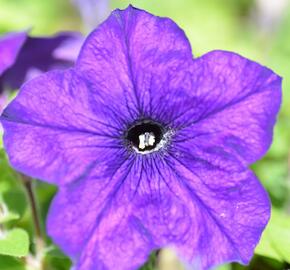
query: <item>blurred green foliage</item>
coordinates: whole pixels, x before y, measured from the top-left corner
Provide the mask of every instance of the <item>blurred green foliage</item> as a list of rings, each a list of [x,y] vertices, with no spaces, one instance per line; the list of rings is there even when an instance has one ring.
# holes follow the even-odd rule
[[[70,3],[69,1],[49,0],[0,0],[0,32],[13,31],[17,31],[25,29],[32,29],[32,33],[37,35],[50,34],[59,31],[80,29],[80,19],[77,12]]]
[[[18,257],[23,257],[28,255],[29,251],[29,238],[27,232],[22,229],[16,228],[8,231],[1,237],[0,246],[0,254],[13,256]]]
[[[192,45],[193,54],[197,57],[210,50],[221,49],[234,51],[268,66],[283,77],[283,102],[282,107],[275,130],[273,144],[267,155],[260,161],[253,165],[253,168],[267,190],[272,200],[273,208],[271,220],[256,250],[256,254],[249,266],[243,266],[236,264],[223,266],[222,269],[246,269],[277,270],[289,268],[290,258],[290,171],[290,46],[290,7],[281,14],[281,19],[276,31],[268,32],[261,31],[255,21],[255,0],[247,0],[136,0],[132,1],[122,0],[112,0],[111,8],[124,8],[130,3],[157,15],[169,17],[177,22],[187,35]],[[9,167],[3,150],[0,150],[0,233],[3,229],[8,233],[15,235],[0,240],[0,268],[6,270],[23,270],[27,260],[19,257],[27,254],[29,241],[32,255],[36,252],[31,213],[29,203],[19,176]],[[82,30],[83,28],[78,11],[72,6],[70,1],[48,0],[0,0],[0,33],[30,29],[34,35],[47,35],[66,30]],[[60,270],[70,269],[71,263],[46,237],[46,248],[43,252],[45,256],[43,269]],[[42,231],[45,232],[44,223],[51,199],[56,191],[55,187],[39,182],[35,182],[36,195],[42,220]],[[156,258],[153,253],[149,263],[141,269],[145,270],[154,270]],[[12,248],[16,254],[11,253],[11,244],[22,244]],[[19,237],[17,241],[9,241],[14,237]],[[24,229],[27,233],[22,234]],[[5,256],[8,254],[16,256]]]
[[[289,242],[290,236],[290,216],[287,215],[275,208],[273,208],[271,217],[270,221],[263,234],[263,237],[260,242],[256,249],[256,254],[260,254],[283,262],[290,263],[290,240]]]

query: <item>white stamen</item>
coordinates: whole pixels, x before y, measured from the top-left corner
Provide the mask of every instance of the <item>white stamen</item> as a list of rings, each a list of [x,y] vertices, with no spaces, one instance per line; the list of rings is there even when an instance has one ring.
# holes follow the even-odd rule
[[[145,132],[145,134],[143,134],[139,135],[139,149],[143,149],[148,146],[153,146],[155,142],[155,137],[153,133],[152,132],[148,133],[150,132]]]
[[[139,147],[137,148],[134,147],[135,151],[140,154],[145,155],[154,152],[158,151],[163,148],[166,147],[167,144],[170,140],[174,133],[172,130],[169,130],[168,132],[164,134],[162,140],[158,143],[154,149],[150,150],[142,151],[138,150],[141,149],[143,150],[145,147],[145,134],[139,135]],[[153,145],[155,141],[155,136],[152,134],[154,138],[154,140]],[[151,142],[152,144],[152,141]],[[142,147],[144,148],[141,148]]]

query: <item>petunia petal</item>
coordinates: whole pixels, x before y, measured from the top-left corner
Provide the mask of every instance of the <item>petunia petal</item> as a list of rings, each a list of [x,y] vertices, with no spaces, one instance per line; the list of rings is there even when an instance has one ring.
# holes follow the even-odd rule
[[[168,193],[168,185],[160,175],[156,162],[150,158],[146,160],[141,159],[137,156],[131,155],[126,158],[116,158],[112,155],[96,166],[86,178],[72,183],[61,188],[54,201],[50,210],[47,227],[49,234],[60,247],[76,261],[75,269],[80,269],[92,270],[96,268],[107,270],[113,269],[126,270],[133,270],[144,264],[150,252],[160,247],[162,243],[166,244],[168,242],[158,242],[160,238],[153,238],[151,234],[157,234],[156,230],[149,231],[146,227],[147,222],[154,224],[164,216],[156,208],[161,201],[164,205],[169,201],[167,197],[162,195],[164,190]],[[141,215],[145,220],[141,219],[139,214],[148,209],[148,213],[158,213],[160,217]],[[185,212],[180,212],[176,216],[182,216]],[[123,162],[116,165],[118,160]]]
[[[115,203],[116,198],[111,194],[115,194],[120,187],[122,178],[129,173],[130,162],[124,161],[119,165],[112,156],[106,160],[95,165],[86,176],[84,182],[82,178],[70,184],[64,188],[60,189],[52,204],[49,214],[47,226],[49,233],[62,248],[68,253],[75,256],[80,253],[86,241],[92,233],[92,232],[98,224],[98,219],[106,215],[111,205]]]
[[[137,182],[136,173],[139,172],[131,168],[135,165],[134,157],[131,156],[127,161],[125,158],[121,164],[116,164],[115,156],[111,156],[94,168],[84,181],[77,181],[61,189],[54,200],[51,208],[49,214],[47,226],[49,234],[60,247],[76,261],[75,269],[84,269],[88,270],[99,269],[107,269],[132,270],[143,264],[154,247],[154,243],[142,228],[142,222],[138,221],[134,216],[133,204],[131,202],[133,193],[131,189],[132,182]]]
[[[166,159],[167,168],[162,167],[160,171],[163,180],[167,182],[169,189],[161,191],[162,197],[158,200],[152,200],[136,207],[135,214],[142,223],[144,230],[150,233],[153,241],[164,247],[168,246],[176,249],[181,258],[200,269],[208,269],[219,264],[229,261],[237,261],[241,263],[248,263],[253,254],[254,248],[257,244],[270,216],[270,204],[267,194],[251,171],[238,164],[240,163],[226,157],[218,159],[212,155],[214,167],[203,163],[196,165],[197,161],[190,156],[183,155],[179,152],[173,152]],[[231,167],[227,170],[222,168],[218,169],[217,166],[221,160]]]
[[[272,141],[273,128],[280,105],[281,101],[281,78],[269,69],[234,53],[222,51],[213,51],[201,57],[194,62],[193,69],[192,96],[193,100],[192,105],[183,103],[182,108],[172,121],[179,131],[181,130],[176,137],[176,141],[181,141],[189,147],[193,145],[209,146],[217,145],[221,145],[233,154],[239,156],[248,164],[252,163],[263,156],[268,149]]]
[[[167,90],[167,87],[161,87],[167,84],[168,78],[174,74],[177,78],[178,69],[188,65],[192,62],[192,57],[190,45],[183,31],[171,20],[167,18],[160,18],[143,11],[130,6],[127,9],[114,11],[109,18],[94,31],[89,37],[82,48],[77,64],[77,69],[81,71],[90,84],[93,89],[101,95],[104,101],[110,103],[113,108],[117,108],[121,112],[127,112],[126,116],[129,121],[133,121],[140,117],[153,116],[149,113],[158,106],[158,102]],[[150,100],[155,100],[153,106]]]
[[[104,218],[103,223],[94,233],[88,242],[80,259],[75,268],[77,270],[92,270],[96,269],[107,270],[113,269],[124,270],[135,270],[140,268],[147,260],[152,250],[152,244],[143,231],[137,229],[140,224],[132,217],[128,217],[127,213],[128,209],[124,208],[114,209],[114,214],[111,214],[110,218]]]
[[[69,189],[61,190],[54,202],[49,216],[48,229],[51,236],[62,249],[77,260],[76,269],[92,270],[98,267],[105,270],[117,268],[121,270],[133,270],[144,263],[150,251],[163,247],[171,247],[175,249],[182,259],[198,269],[207,269],[227,261],[238,261],[242,263],[248,263],[253,254],[254,248],[258,242],[262,232],[268,221],[270,213],[270,204],[266,193],[254,175],[240,164],[238,160],[234,160],[225,154],[221,159],[212,153],[208,161],[212,163],[212,167],[207,166],[203,163],[196,164],[196,160],[188,155],[180,156],[181,151],[172,153],[164,159],[156,158],[154,162],[150,157],[147,161],[130,159],[119,165],[117,169],[103,170],[101,164],[93,173],[92,177],[72,185]],[[221,161],[228,165],[228,169],[216,168]],[[108,160],[108,164],[114,164],[113,160]]]
[[[18,170],[28,175],[58,184],[69,182],[85,175],[92,165],[121,148],[118,127],[114,125],[115,118],[107,116],[105,120],[92,109],[89,97],[90,93],[85,83],[73,70],[63,71],[53,71],[37,78],[25,84],[17,96],[2,113],[2,123],[5,130],[4,137],[4,144],[12,165]]]

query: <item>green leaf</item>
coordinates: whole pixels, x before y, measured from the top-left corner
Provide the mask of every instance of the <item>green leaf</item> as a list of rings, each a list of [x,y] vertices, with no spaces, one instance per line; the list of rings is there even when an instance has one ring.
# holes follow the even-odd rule
[[[0,240],[0,254],[13,256],[20,257],[25,256],[28,254],[29,250],[29,237],[26,231],[22,229],[16,228],[4,233],[1,233]]]
[[[1,225],[10,221],[19,219],[20,215],[14,212],[10,212],[7,207],[5,203],[0,201],[0,225]]]
[[[11,168],[7,159],[4,149],[0,149],[0,169],[1,173],[0,190],[0,200],[3,196],[1,195],[3,194],[10,191],[10,190],[14,190],[17,185],[17,181],[16,181],[18,177],[16,172]]]
[[[1,269],[6,270],[25,270],[25,266],[24,261],[23,261],[20,259],[15,257],[0,255],[0,265]]]
[[[0,202],[4,201],[8,208],[9,212],[13,212],[17,213],[22,216],[27,208],[27,204],[21,181],[19,181],[19,177],[18,173],[11,168],[8,162],[4,149],[0,149],[0,172],[1,170],[0,179]]]
[[[47,247],[46,251],[46,255],[52,257],[61,258],[63,259],[68,258],[59,248],[53,245],[52,245],[48,247]]]
[[[157,257],[156,252],[152,252],[148,259],[148,260],[145,265],[144,265],[139,269],[142,270],[156,270],[155,264],[156,266],[157,262]]]
[[[10,221],[19,219],[20,215],[19,217],[19,214],[13,212],[10,212],[6,213],[6,214],[2,216],[0,214],[0,224],[6,223]]]
[[[271,218],[263,234],[260,242],[257,247],[255,251],[256,254],[272,258],[282,262],[290,263],[290,217],[277,209],[272,210]]]
[[[229,264],[224,264],[226,265],[222,265],[216,268],[216,270],[231,270],[231,265]]]
[[[62,253],[57,247],[53,246],[51,247],[49,247],[46,253],[46,255],[43,262],[44,268],[42,269],[51,270],[56,270],[54,269],[60,270],[64,270],[71,269],[72,264],[69,258]]]

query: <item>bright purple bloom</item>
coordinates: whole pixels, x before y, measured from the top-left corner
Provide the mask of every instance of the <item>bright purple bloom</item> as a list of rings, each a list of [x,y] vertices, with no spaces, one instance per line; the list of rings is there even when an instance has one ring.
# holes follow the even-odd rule
[[[73,32],[61,33],[52,37],[29,37],[27,32],[18,32],[16,33],[10,33],[0,38],[0,98],[4,99],[3,91],[7,89],[12,90],[18,89],[22,84],[23,82],[36,76],[43,72],[56,68],[67,68],[73,65],[76,59],[83,41],[83,37],[78,33]]]
[[[84,45],[74,68],[64,71],[53,71],[39,77],[24,85],[18,95],[4,111],[2,121],[5,130],[4,141],[11,163],[18,170],[28,175],[59,185],[59,191],[53,202],[49,215],[47,228],[51,237],[75,261],[75,270],[133,270],[142,265],[152,250],[167,246],[173,247],[185,261],[202,269],[207,269],[215,265],[232,261],[248,263],[270,216],[270,203],[266,192],[248,166],[263,156],[271,144],[273,128],[280,105],[281,95],[281,78],[267,68],[234,53],[223,51],[213,51],[193,60],[190,45],[183,31],[170,19],[157,17],[129,6],[125,11],[117,10],[89,36]]]

